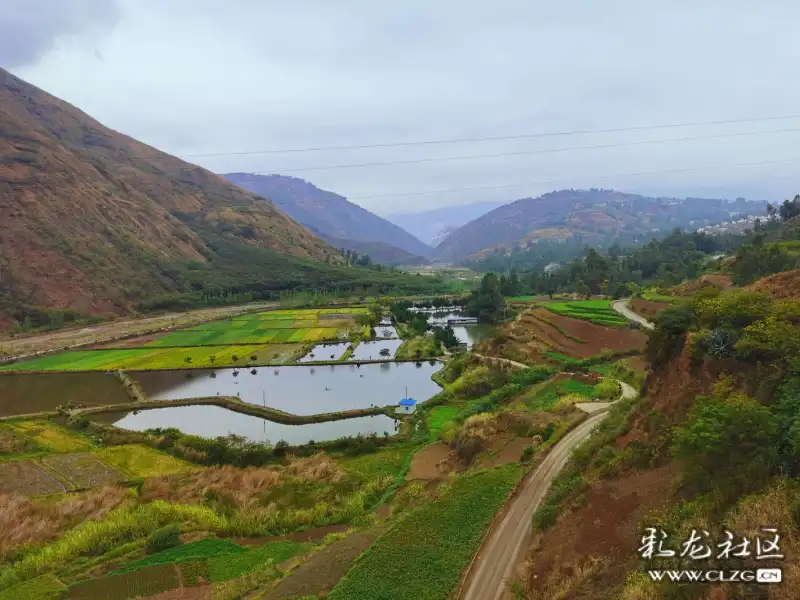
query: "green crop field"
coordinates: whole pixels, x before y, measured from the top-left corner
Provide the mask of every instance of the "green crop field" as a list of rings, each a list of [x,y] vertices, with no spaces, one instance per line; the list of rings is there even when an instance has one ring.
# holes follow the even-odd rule
[[[118,446],[112,446],[96,450],[93,453],[96,457],[106,464],[116,468],[134,478],[152,477],[186,471],[195,467],[189,463],[149,447],[138,445],[122,445]]]
[[[52,575],[44,575],[0,591],[0,600],[57,600],[64,597],[68,588]]]
[[[360,600],[379,597],[383,600],[445,600],[457,584],[462,572],[469,564],[494,516],[522,474],[521,468],[514,463],[495,469],[480,471],[455,479],[450,490],[440,499],[415,509],[381,536],[358,561],[328,596],[328,600]]]
[[[457,416],[461,409],[454,406],[439,406],[431,409],[427,416],[427,421],[428,427],[431,437],[437,437],[445,423],[449,422]]]
[[[387,476],[397,476],[413,447],[403,445],[380,450],[376,452],[352,457],[342,457],[337,461],[347,470],[358,474],[369,480]]]
[[[230,554],[245,553],[249,550],[231,541],[212,538],[207,538],[199,541],[187,543],[156,553],[110,573],[111,576],[135,571],[142,568],[160,564],[176,563],[196,559],[201,559]]]
[[[587,300],[583,301],[553,302],[543,304],[543,306],[552,312],[564,316],[589,321],[595,324],[610,327],[625,327],[628,323],[627,319],[615,311],[611,306],[611,301],[605,300]]]
[[[579,395],[591,400],[594,395],[594,386],[590,384],[570,379],[565,380],[561,379],[546,384],[541,387],[535,388],[522,399],[527,409],[539,411],[546,410],[553,406],[558,400],[560,396],[573,395]]]
[[[33,421],[20,421],[9,424],[15,431],[33,440],[37,445],[58,453],[76,452],[89,449],[91,446],[87,439],[74,435],[66,429],[47,421],[37,420]]]

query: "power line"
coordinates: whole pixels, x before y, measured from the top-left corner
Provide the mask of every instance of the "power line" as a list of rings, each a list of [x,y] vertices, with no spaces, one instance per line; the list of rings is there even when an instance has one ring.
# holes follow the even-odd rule
[[[295,153],[325,151],[417,146],[445,144],[468,143],[507,140],[539,138],[589,134],[626,132],[685,127],[731,124],[798,119],[800,115],[764,117],[710,121],[677,123],[598,129],[590,129],[553,132],[543,132],[526,134],[465,138],[460,138],[403,142],[314,147],[277,149],[268,149],[245,151],[192,154],[180,155],[185,158],[232,156],[264,154]]]
[[[692,141],[761,135],[768,134],[800,131],[800,127],[773,130],[749,132],[740,132],[664,139],[627,142],[618,142],[605,144],[577,146],[560,148],[531,150],[508,152],[458,156],[452,157],[439,157],[377,162],[290,168],[286,169],[279,169],[269,172],[254,172],[253,174],[293,173],[311,171],[398,165],[453,161],[486,158],[548,154],[580,150],[604,149],[633,146]]]
[[[384,198],[429,195],[506,188],[540,185],[562,184],[573,182],[577,179],[586,179],[603,180],[653,175],[671,174],[688,172],[729,168],[736,168],[748,166],[755,166],[796,162],[800,161],[800,157],[786,159],[732,164],[715,165],[656,171],[609,175],[593,175],[572,177],[568,179],[561,179],[541,181],[491,185],[475,187],[443,189],[426,191],[421,191],[394,193],[366,196],[348,197],[350,201]]]

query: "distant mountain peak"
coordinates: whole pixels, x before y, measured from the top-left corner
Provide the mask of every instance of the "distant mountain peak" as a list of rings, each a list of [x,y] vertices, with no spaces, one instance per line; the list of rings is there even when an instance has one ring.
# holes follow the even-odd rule
[[[302,179],[280,175],[261,175],[249,173],[229,173],[222,176],[238,186],[268,199],[298,222],[314,230],[331,243],[335,240],[347,240],[360,243],[377,243],[388,244],[417,257],[431,257],[433,249],[402,228],[374,214],[336,193],[324,190]]]

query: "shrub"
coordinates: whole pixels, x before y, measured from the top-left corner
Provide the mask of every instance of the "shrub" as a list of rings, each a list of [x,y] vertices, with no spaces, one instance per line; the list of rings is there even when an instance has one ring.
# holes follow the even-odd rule
[[[155,553],[176,546],[180,543],[180,528],[178,524],[171,524],[158,529],[151,533],[146,542],[146,549],[148,553]]]
[[[777,419],[768,409],[745,395],[737,394],[730,397],[720,394],[713,397],[698,397],[695,405],[690,411],[685,424],[675,430],[673,451],[678,458],[684,460],[684,481],[699,491],[723,490],[735,495],[758,488],[777,463],[778,429]]]
[[[620,394],[620,386],[616,380],[609,378],[604,378],[599,384],[595,386],[594,390],[597,397],[602,400],[614,400],[618,398]]]

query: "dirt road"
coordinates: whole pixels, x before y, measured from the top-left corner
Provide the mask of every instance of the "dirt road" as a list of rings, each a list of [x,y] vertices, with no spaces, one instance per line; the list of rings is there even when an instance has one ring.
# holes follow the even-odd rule
[[[622,299],[624,300],[618,300],[612,303],[612,307],[614,310],[630,320],[641,324],[644,328],[652,330],[654,328],[654,324],[632,310],[629,305],[628,300]]]
[[[473,564],[459,600],[499,600],[506,591],[506,582],[512,576],[530,532],[532,515],[542,501],[553,480],[565,465],[574,449],[589,436],[592,430],[605,416],[605,412],[599,412],[592,415],[555,445],[537,469],[527,476],[521,491],[511,502],[503,519],[497,523],[487,538]]]
[[[511,365],[512,366],[523,369],[528,369],[533,368],[530,366],[523,363],[504,358],[496,357],[491,357],[480,354],[473,352],[473,355],[486,360],[499,362]]]
[[[588,403],[578,406],[590,414],[589,418],[568,434],[554,446],[536,470],[528,475],[520,491],[506,508],[506,514],[490,531],[469,571],[459,600],[499,600],[506,592],[506,583],[513,575],[516,566],[519,562],[525,543],[529,538],[532,514],[538,508],[554,479],[566,464],[573,450],[583,442],[606,415],[607,409],[614,403]],[[638,395],[637,391],[627,383],[620,381],[622,392],[620,399],[633,398]]]

